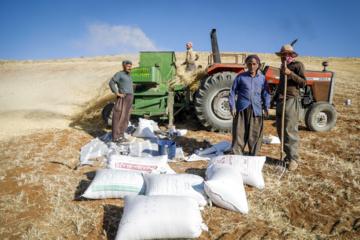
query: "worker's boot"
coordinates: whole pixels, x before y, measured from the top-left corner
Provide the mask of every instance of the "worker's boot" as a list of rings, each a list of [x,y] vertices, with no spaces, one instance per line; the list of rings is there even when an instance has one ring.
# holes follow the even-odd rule
[[[291,159],[289,165],[288,170],[291,171],[295,171],[296,170],[298,166],[298,162],[297,161],[292,159],[292,161]]]

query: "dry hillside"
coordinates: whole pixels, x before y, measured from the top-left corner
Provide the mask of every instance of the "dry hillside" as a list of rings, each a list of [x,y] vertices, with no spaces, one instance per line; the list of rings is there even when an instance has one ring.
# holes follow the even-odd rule
[[[103,135],[108,130],[99,119],[99,110],[110,93],[106,83],[120,68],[121,60],[130,59],[138,66],[139,55],[120,55],[103,57],[33,61],[0,61],[0,191],[0,239],[114,239],[123,210],[124,204],[123,199],[87,200],[80,197],[94,176],[94,171],[105,166],[73,168],[78,164],[80,149],[95,137]],[[298,58],[308,69],[322,70],[321,62],[326,61],[330,63],[328,69],[336,73],[334,101],[338,116],[338,123],[331,132],[319,133],[307,131],[303,122],[300,123],[300,154],[302,162],[295,173],[287,172],[279,182],[274,178],[272,160],[280,157],[280,147],[276,145],[263,145],[260,155],[267,155],[267,161],[263,169],[266,187],[262,190],[247,186],[246,191],[250,211],[246,215],[207,205],[202,212],[203,219],[210,232],[203,232],[200,239],[360,239],[360,90],[360,58],[319,58],[307,56]],[[231,134],[207,132],[195,120],[176,127],[189,129],[188,134],[178,139],[176,144],[183,147],[186,155],[193,153],[193,147],[204,147],[203,140],[211,140],[213,144],[226,140],[231,141]],[[204,177],[207,162],[169,163],[177,173],[193,173]],[[265,121],[265,135],[276,135],[274,115]],[[258,54],[268,65],[279,66],[279,59],[273,54]],[[208,53],[201,53],[199,65],[206,66]],[[176,53],[178,66],[184,61],[185,52]],[[351,105],[344,105],[345,99],[351,99]],[[87,116],[83,120],[78,116]]]

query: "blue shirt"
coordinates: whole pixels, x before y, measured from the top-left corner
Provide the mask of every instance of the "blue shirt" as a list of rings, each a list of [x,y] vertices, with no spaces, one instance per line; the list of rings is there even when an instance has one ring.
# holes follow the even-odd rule
[[[268,85],[266,79],[264,75],[257,73],[253,78],[248,71],[237,75],[232,85],[230,90],[229,97],[230,110],[236,109],[238,113],[248,108],[252,104],[253,109],[255,116],[262,116],[262,107],[261,103],[263,103],[265,112],[270,108],[270,95]],[[235,106],[235,95],[238,94],[236,104]]]

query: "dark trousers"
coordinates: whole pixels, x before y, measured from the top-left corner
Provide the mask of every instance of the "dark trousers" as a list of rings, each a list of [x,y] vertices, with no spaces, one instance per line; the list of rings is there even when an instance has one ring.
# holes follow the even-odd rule
[[[301,104],[301,99],[291,98],[292,99],[287,99],[285,107],[284,130],[284,151],[289,159],[299,161],[298,153],[299,139],[298,125],[300,116]],[[281,127],[282,117],[283,99],[278,99],[276,103],[276,120],[277,132],[280,139],[281,139]]]
[[[127,95],[123,98],[117,97],[114,108],[113,108],[112,129],[112,136],[114,142],[120,138],[124,137],[124,134],[128,127],[128,125],[130,118],[132,110],[134,95]]]
[[[248,108],[240,112],[238,112],[233,120],[233,128],[232,133],[233,137],[232,144],[232,149],[235,155],[243,155],[244,149],[247,143],[249,148],[249,152],[251,156],[256,156],[259,154],[262,143],[263,137],[263,116],[255,117],[252,106],[251,104]]]

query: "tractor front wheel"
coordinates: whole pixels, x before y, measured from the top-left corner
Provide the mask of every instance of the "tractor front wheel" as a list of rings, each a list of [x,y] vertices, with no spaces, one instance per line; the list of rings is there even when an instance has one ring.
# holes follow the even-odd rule
[[[337,119],[337,113],[335,108],[333,105],[326,102],[319,102],[310,106],[306,113],[305,119],[305,123],[308,129],[312,131],[319,132],[325,132],[329,131],[335,126]]]
[[[200,121],[207,129],[211,131],[226,132],[232,132],[232,118],[228,98],[231,86],[237,74],[233,72],[220,72],[208,77],[202,82],[201,86],[197,92],[195,96],[195,111],[197,116]]]

